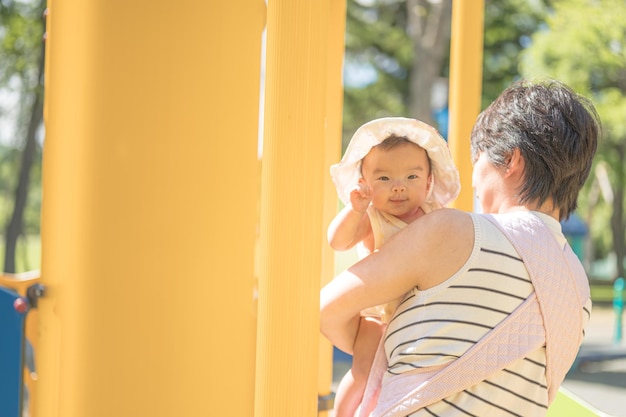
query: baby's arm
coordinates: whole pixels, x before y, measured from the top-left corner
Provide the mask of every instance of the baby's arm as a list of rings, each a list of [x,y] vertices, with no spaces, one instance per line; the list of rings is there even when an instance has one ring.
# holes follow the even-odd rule
[[[371,226],[367,213],[367,209],[371,200],[369,189],[365,184],[359,183],[350,191],[350,204],[346,205],[337,215],[330,224],[328,228],[327,236],[330,246],[335,250],[341,251],[350,249],[360,241],[366,238],[371,232]]]

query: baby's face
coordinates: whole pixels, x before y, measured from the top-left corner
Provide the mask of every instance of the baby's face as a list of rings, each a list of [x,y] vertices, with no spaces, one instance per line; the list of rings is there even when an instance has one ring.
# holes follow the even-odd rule
[[[387,150],[377,147],[372,148],[363,160],[361,169],[364,181],[370,189],[372,200],[372,205],[379,210],[391,214],[408,223],[414,220],[422,214],[419,209],[427,197],[430,185],[430,170],[428,156],[424,149],[412,143],[404,143]]]

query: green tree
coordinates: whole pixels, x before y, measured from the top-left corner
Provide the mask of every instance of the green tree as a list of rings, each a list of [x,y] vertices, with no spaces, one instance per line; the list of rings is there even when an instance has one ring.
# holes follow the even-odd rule
[[[8,204],[6,224],[4,233],[5,241],[4,272],[16,272],[16,252],[18,239],[24,232],[25,217],[33,220],[30,225],[38,234],[39,226],[39,206],[35,207],[36,216],[26,212],[29,205],[28,196],[35,190],[39,189],[40,179],[36,178],[34,188],[32,178],[33,166],[40,167],[40,151],[37,141],[37,134],[43,123],[43,93],[44,49],[42,40],[44,31],[43,13],[46,3],[42,0],[36,1],[0,1],[0,52],[3,58],[0,62],[0,83],[5,93],[10,92],[18,96],[18,106],[15,123],[15,138],[11,141],[20,152],[9,152],[1,158],[9,159],[10,165],[14,168],[11,182],[7,181],[7,187],[11,187],[12,195],[4,196],[12,204]]]
[[[616,256],[617,276],[624,276],[624,261],[626,254],[624,207],[624,189],[626,182],[624,163],[626,155],[626,123],[624,119],[626,112],[626,2],[622,0],[556,0],[554,4],[554,9],[547,20],[545,28],[532,37],[532,45],[523,56],[523,72],[526,77],[552,77],[563,81],[580,93],[589,97],[594,101],[603,125],[603,136],[596,159],[596,175],[591,178],[581,196],[581,207],[583,211],[597,213],[592,220],[591,228],[595,241],[601,242],[606,223],[610,223],[612,239],[612,249]],[[595,205],[611,205],[610,221],[601,215],[605,210]],[[604,200],[598,199],[597,195],[604,195]],[[602,194],[598,191],[605,186]],[[611,190],[606,190],[608,183]]]
[[[449,50],[451,0],[444,0],[437,2],[422,0],[374,0],[366,2],[348,0],[346,28],[346,67],[351,68],[364,68],[370,71],[370,76],[365,85],[346,83],[344,91],[344,140],[348,139],[357,127],[369,120],[389,115],[404,115],[414,117],[433,123],[430,105],[432,84],[447,70]]]
[[[451,0],[434,1],[422,0],[348,0],[346,32],[346,67],[366,69],[369,75],[364,82],[352,83],[347,79],[344,97],[344,141],[348,139],[358,126],[371,119],[388,115],[405,115],[433,123],[431,103],[432,87],[442,81],[446,87],[449,70]],[[483,105],[490,103],[506,86],[519,77],[518,58],[521,51],[529,45],[531,36],[544,21],[550,5],[549,0],[485,0],[485,16],[483,88]]]
[[[483,67],[482,104],[483,108],[493,101],[507,86],[520,77],[519,68],[519,57],[521,52],[530,45],[531,36],[543,25],[550,10],[551,0],[486,0],[484,12],[484,42]]]

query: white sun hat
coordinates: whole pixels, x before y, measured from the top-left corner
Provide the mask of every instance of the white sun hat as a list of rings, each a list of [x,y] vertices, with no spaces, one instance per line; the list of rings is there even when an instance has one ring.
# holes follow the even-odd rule
[[[339,197],[344,204],[348,205],[350,191],[358,182],[361,175],[361,161],[370,152],[371,148],[379,144],[392,135],[405,138],[425,149],[431,162],[433,178],[433,187],[426,202],[434,201],[443,207],[457,197],[460,191],[460,183],[458,170],[453,161],[446,142],[436,129],[427,124],[415,119],[400,117],[387,117],[370,121],[361,126],[354,134],[340,162],[330,167],[330,172]]]

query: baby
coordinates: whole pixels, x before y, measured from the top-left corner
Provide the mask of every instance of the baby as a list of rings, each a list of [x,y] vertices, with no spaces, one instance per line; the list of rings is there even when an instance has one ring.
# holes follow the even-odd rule
[[[356,245],[360,256],[365,256],[377,250],[392,236],[411,222],[433,210],[444,206],[457,197],[460,190],[459,173],[452,160],[446,142],[433,127],[414,119],[394,117],[373,120],[360,127],[353,136],[341,161],[330,169],[339,197],[345,206],[332,221],[328,229],[328,239],[332,248],[339,251],[348,250]],[[363,311],[358,333],[354,345],[352,368],[340,381],[335,401],[335,417],[353,417],[361,401],[376,349],[384,330],[384,323],[388,322],[400,300],[381,306],[377,306]]]

